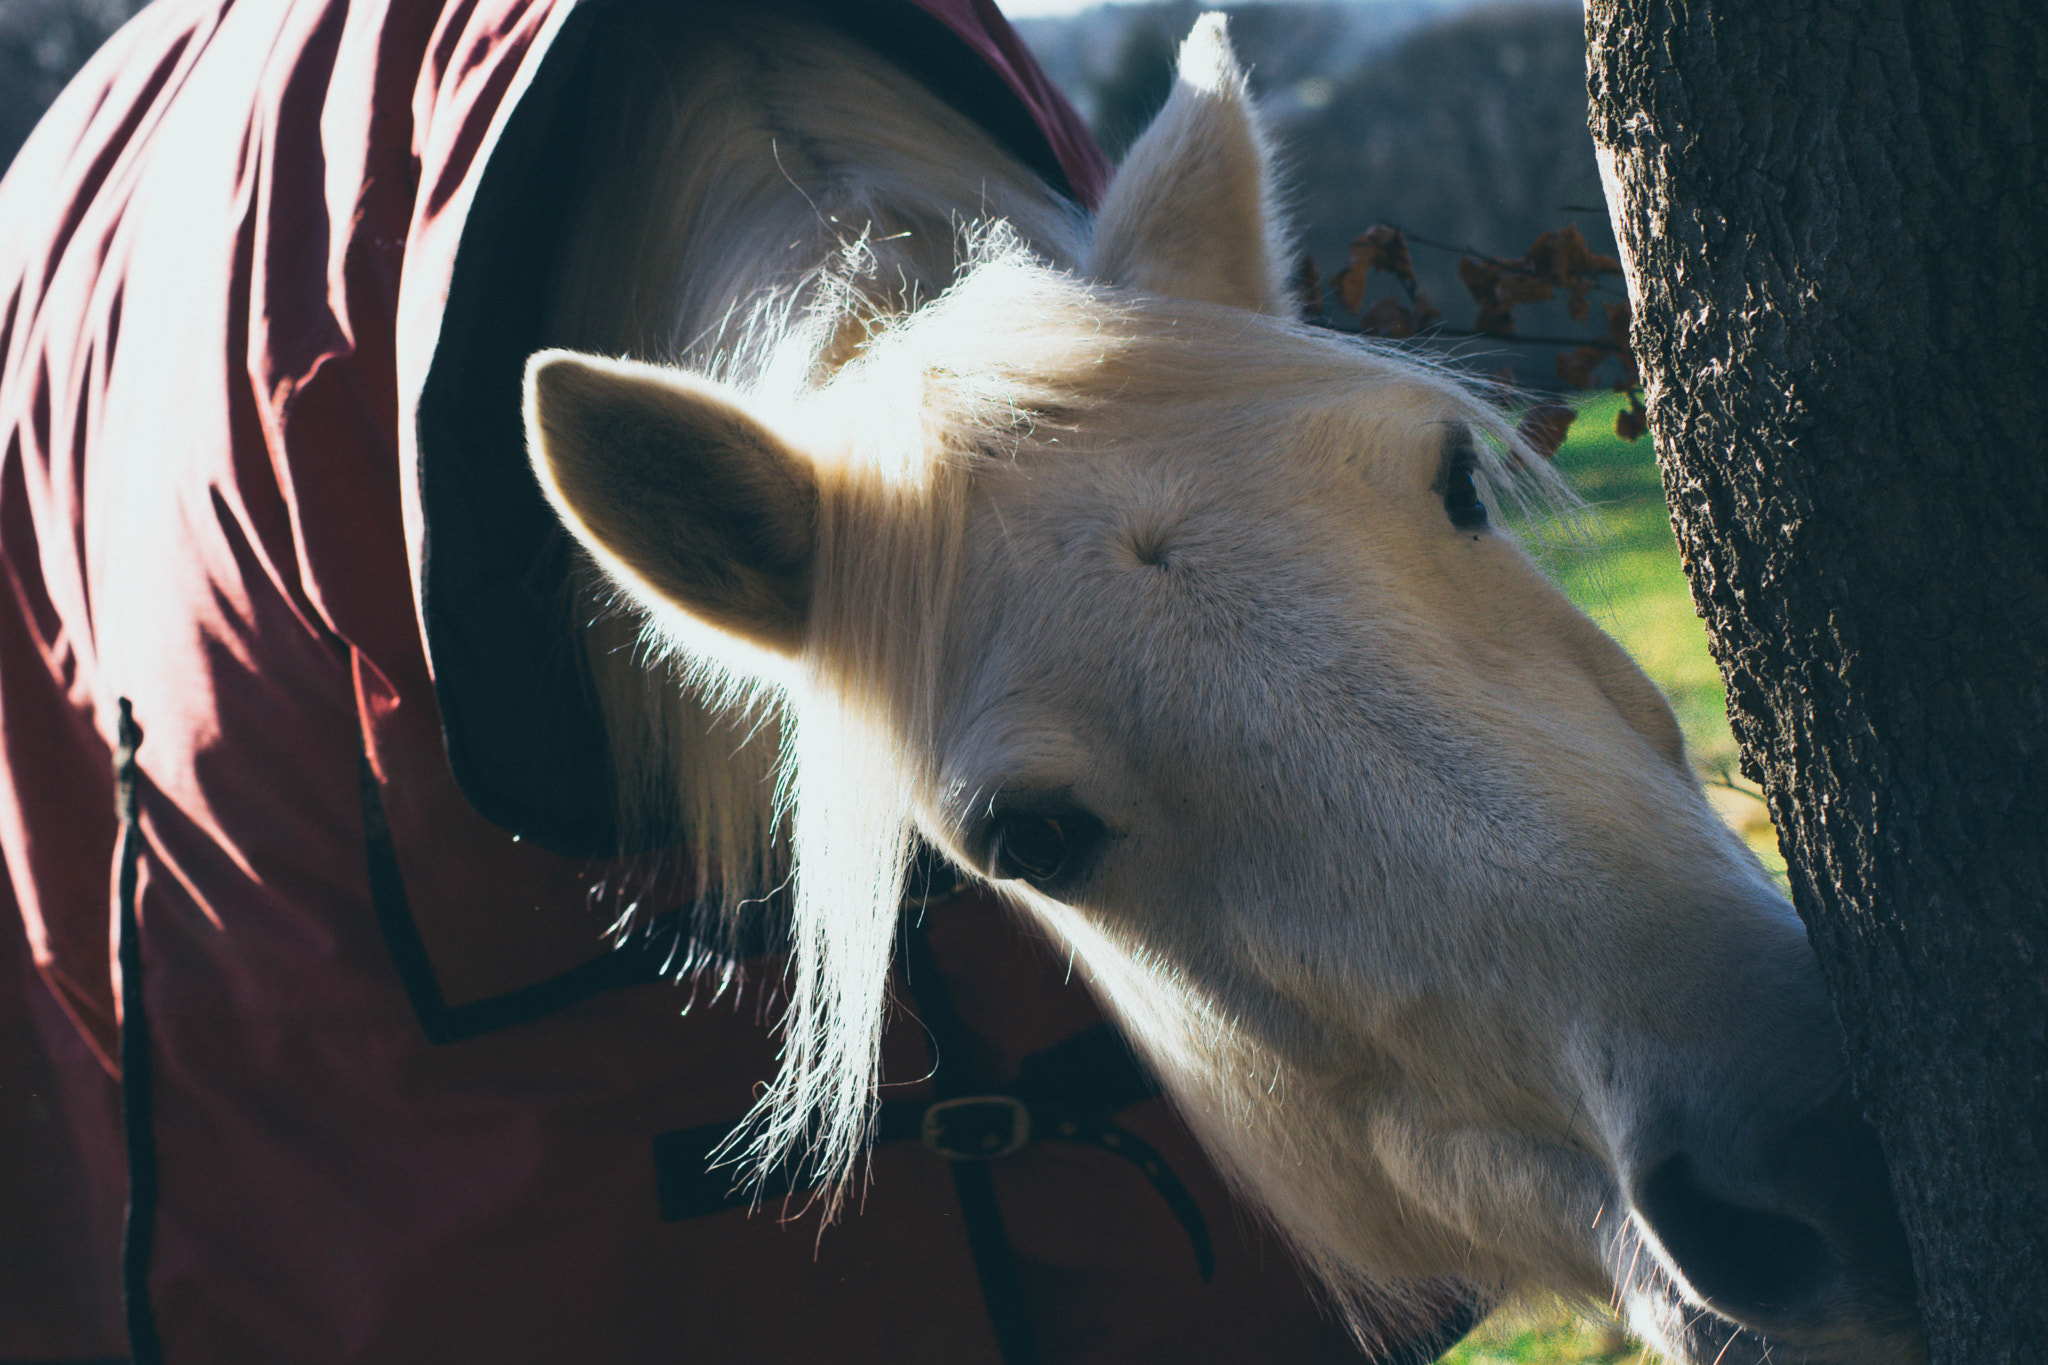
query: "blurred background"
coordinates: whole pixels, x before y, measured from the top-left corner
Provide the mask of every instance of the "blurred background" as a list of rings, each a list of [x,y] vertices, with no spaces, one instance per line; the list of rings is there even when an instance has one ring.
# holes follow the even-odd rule
[[[1495,255],[1519,256],[1539,233],[1576,222],[1595,252],[1614,252],[1585,115],[1583,16],[1574,1],[1502,4],[1449,0],[1304,0],[1225,7],[1235,45],[1285,155],[1286,182],[1305,251],[1329,276],[1344,265],[1349,240],[1376,222],[1399,226],[1418,238]],[[1165,98],[1175,51],[1199,12],[1217,6],[1172,0],[1168,3],[1105,5],[1062,16],[1015,17],[1016,27],[1114,156],[1123,150]],[[1418,245],[1413,253],[1421,286],[1454,320],[1471,321],[1453,252]]]
[[[10,162],[43,110],[96,48],[132,15],[142,9],[147,0],[0,0],[0,170]]]
[[[1461,253],[1516,258],[1542,233],[1576,224],[1594,253],[1615,251],[1585,120],[1583,13],[1574,0],[1299,0],[1226,6],[1238,51],[1284,150],[1288,191],[1305,253],[1327,281],[1345,266],[1352,239],[1377,223],[1401,227],[1411,244],[1418,285],[1455,329],[1469,328],[1477,309],[1456,269]],[[1553,574],[1580,605],[1630,649],[1673,700],[1709,796],[1774,870],[1783,872],[1763,802],[1738,775],[1720,685],[1676,555],[1649,439],[1621,440],[1614,424],[1627,399],[1609,392],[1567,392],[1553,362],[1560,347],[1522,346],[1490,337],[1450,341],[1446,349],[1480,377],[1510,379],[1525,392],[1551,391],[1579,412],[1555,460],[1589,505],[1585,535],[1534,537]],[[1073,0],[1015,0],[1003,8],[1112,154],[1120,153],[1165,99],[1176,47],[1203,6],[1190,0],[1086,6]],[[5,166],[66,80],[146,0],[0,0],[0,166]],[[1457,1365],[1640,1362],[1640,1352],[1599,1309],[1544,1300],[1503,1309],[1448,1358]],[[1569,321],[1561,304],[1520,308],[1516,330],[1525,335],[1598,336],[1602,327]]]

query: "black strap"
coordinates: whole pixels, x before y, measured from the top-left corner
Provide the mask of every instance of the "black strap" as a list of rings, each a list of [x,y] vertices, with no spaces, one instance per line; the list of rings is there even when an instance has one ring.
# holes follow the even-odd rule
[[[1025,1059],[1015,1082],[1006,1088],[970,1098],[943,1097],[950,1102],[893,1101],[882,1104],[877,1121],[877,1142],[913,1138],[950,1160],[985,1160],[1005,1154],[1025,1142],[1062,1141],[1093,1146],[1128,1160],[1139,1168],[1187,1232],[1203,1283],[1213,1280],[1216,1259],[1206,1220],[1191,1193],[1159,1153],[1135,1133],[1113,1121],[1116,1113],[1161,1093],[1156,1082],[1138,1063],[1120,1033],[1104,1022]],[[1023,1138],[1005,1141],[1016,1125],[1012,1112],[1023,1115]]]
[[[541,1017],[611,989],[646,984],[662,979],[677,950],[675,932],[645,932],[541,982],[453,1007],[447,1003],[410,906],[377,779],[366,753],[359,757],[360,805],[364,827],[367,871],[373,909],[401,983],[422,1030],[433,1044],[451,1044]],[[683,918],[680,911],[664,920]]]
[[[1102,1023],[1025,1060],[1018,1081],[1004,1090],[946,1101],[896,1100],[880,1105],[874,1132],[876,1143],[919,1140],[936,1154],[957,1161],[994,1159],[1017,1149],[1007,1138],[1015,1129],[1017,1111],[1024,1113],[1028,1142],[1075,1141],[1116,1154],[1140,1167],[1188,1233],[1204,1282],[1215,1274],[1213,1245],[1201,1209],[1162,1156],[1130,1130],[1112,1121],[1114,1113],[1160,1093],[1113,1027]],[[761,1181],[738,1185],[729,1166],[711,1167],[738,1125],[718,1123],[661,1134],[653,1140],[661,1217],[678,1222],[789,1195],[809,1188],[815,1178],[801,1168],[777,1168]]]
[[[1038,1365],[1038,1346],[986,1160],[949,1160],[984,1302],[1004,1365]],[[903,976],[932,1043],[933,1061],[931,1079],[934,1097],[939,1104],[985,1093],[993,1088],[979,1073],[972,1040],[960,1020],[923,928],[921,914],[906,915],[900,931],[900,963]]]
[[[153,1137],[151,1056],[144,1004],[144,972],[137,907],[138,869],[141,850],[136,755],[143,738],[128,698],[120,698],[114,769],[118,833],[117,862],[117,957],[120,967],[121,1024],[119,1038],[123,1123],[129,1183],[122,1247],[123,1312],[132,1357],[136,1365],[159,1365],[162,1349],[149,1298],[147,1279],[157,1205],[158,1173]]]

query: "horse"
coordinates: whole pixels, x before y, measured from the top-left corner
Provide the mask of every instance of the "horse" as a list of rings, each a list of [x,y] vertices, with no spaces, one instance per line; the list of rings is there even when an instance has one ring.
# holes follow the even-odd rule
[[[618,768],[647,807],[682,802],[706,863],[734,888],[792,878],[792,978],[781,1071],[756,1110],[745,1155],[764,1168],[800,1149],[843,1184],[855,1178],[871,1122],[888,965],[912,849],[923,839],[1058,938],[1221,1165],[1293,1244],[1334,1305],[1359,1315],[1413,1281],[1449,1274],[1493,1298],[1536,1285],[1616,1306],[1645,1340],[1680,1360],[1921,1361],[1913,1282],[1881,1155],[1848,1089],[1838,1034],[1803,927],[1770,877],[1705,802],[1671,709],[1634,662],[1548,582],[1496,513],[1566,497],[1488,394],[1412,351],[1317,331],[1297,318],[1272,148],[1218,15],[1196,22],[1166,105],[1116,173],[1092,223],[918,84],[816,23],[698,17],[607,92],[552,312],[559,345],[531,357],[523,409],[535,477],[589,563],[575,612]]]

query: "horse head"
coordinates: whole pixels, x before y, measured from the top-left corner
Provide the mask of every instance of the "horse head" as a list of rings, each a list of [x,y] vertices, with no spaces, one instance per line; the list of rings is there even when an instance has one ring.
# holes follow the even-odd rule
[[[1837,1030],[1802,926],[1770,878],[1704,801],[1670,708],[1634,663],[1544,579],[1491,509],[1546,489],[1500,413],[1439,368],[1293,321],[1265,142],[1219,23],[1205,20],[1184,48],[1179,85],[1110,187],[1084,271],[1056,269],[989,228],[946,294],[870,329],[857,355],[795,390],[743,389],[677,370],[549,351],[528,369],[528,421],[536,470],[562,520],[677,652],[727,687],[767,689],[786,709],[798,886],[788,1055],[764,1116],[768,1145],[816,1139],[842,1172],[861,1150],[905,853],[913,830],[1000,889],[1065,941],[1216,1157],[1272,1216],[1339,1300],[1364,1301],[1401,1281],[1456,1275],[1489,1295],[1530,1283],[1618,1301],[1645,1336],[1690,1360],[1762,1358],[1879,1362],[1920,1360],[1910,1271],[1877,1144],[1849,1098]]]

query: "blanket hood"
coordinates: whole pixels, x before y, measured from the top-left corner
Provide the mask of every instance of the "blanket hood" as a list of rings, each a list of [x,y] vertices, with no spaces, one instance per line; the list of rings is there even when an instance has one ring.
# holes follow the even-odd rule
[[[559,853],[603,857],[681,841],[680,829],[622,848],[601,723],[581,657],[564,628],[572,555],[524,460],[520,385],[525,358],[543,345],[543,297],[582,131],[577,114],[593,72],[583,58],[598,24],[633,23],[637,0],[587,0],[579,5],[500,0],[471,8],[460,31],[440,34],[413,104],[420,185],[406,250],[398,316],[401,487],[414,594],[450,763],[467,800],[491,822]],[[900,64],[1057,188],[1090,205],[1106,180],[1106,165],[1084,125],[1042,75],[993,5],[969,0],[846,0],[822,12]]]

